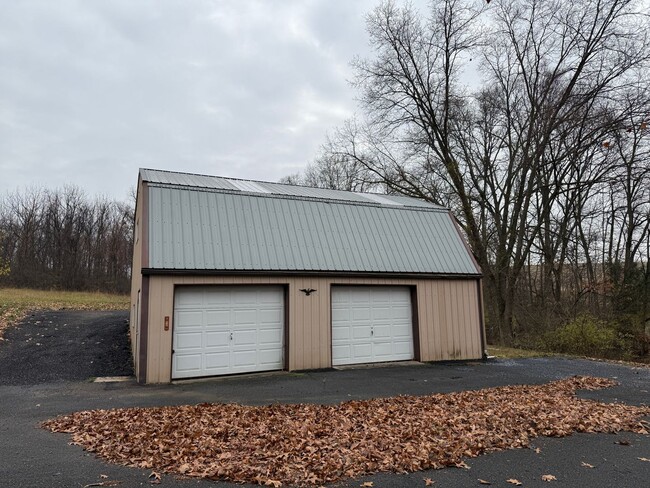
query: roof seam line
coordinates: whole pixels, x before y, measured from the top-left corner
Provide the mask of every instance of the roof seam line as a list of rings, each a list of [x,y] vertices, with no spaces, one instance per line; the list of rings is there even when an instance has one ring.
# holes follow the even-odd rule
[[[406,210],[428,212],[446,213],[450,210],[443,207],[428,207],[403,204],[389,204],[375,203],[371,201],[366,202],[351,200],[315,197],[274,193],[262,193],[240,190],[200,187],[189,185],[166,183],[158,183],[145,180],[150,187],[173,189],[183,189],[200,192],[230,194],[252,197],[305,201],[310,201],[344,205],[373,207],[378,208],[389,208],[397,210]]]

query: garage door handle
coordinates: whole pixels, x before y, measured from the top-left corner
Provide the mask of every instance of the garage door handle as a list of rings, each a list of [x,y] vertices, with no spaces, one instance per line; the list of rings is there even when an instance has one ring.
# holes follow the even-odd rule
[[[233,335],[231,331],[230,335],[230,339],[232,342],[233,338]]]

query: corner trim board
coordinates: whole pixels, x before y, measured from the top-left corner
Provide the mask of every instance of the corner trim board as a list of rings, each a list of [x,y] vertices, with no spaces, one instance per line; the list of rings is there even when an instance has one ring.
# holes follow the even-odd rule
[[[138,358],[139,365],[138,370],[138,375],[137,382],[143,384],[147,382],[148,331],[149,299],[149,276],[142,276],[141,299],[141,309],[140,332]]]
[[[421,360],[421,345],[420,341],[419,312],[419,305],[417,295],[417,285],[415,286],[410,286],[411,303],[412,321],[412,326],[413,340],[414,360],[420,362]]]
[[[487,352],[486,335],[484,319],[483,298],[482,287],[482,280],[478,279],[477,284],[478,308],[480,333],[481,345],[481,353],[484,359],[488,358],[487,357]]]
[[[149,211],[149,203],[148,186],[146,182],[142,182],[142,207],[141,224],[142,240],[141,244],[142,248],[141,262],[142,274],[145,275],[145,269],[147,269],[149,265]]]

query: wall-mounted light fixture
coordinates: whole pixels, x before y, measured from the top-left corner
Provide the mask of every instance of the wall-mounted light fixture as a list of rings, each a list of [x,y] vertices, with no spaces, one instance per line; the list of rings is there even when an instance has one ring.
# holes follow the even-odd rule
[[[300,289],[301,292],[305,293],[306,296],[312,295],[310,294],[317,291],[318,290],[311,288],[306,288],[304,289]]]

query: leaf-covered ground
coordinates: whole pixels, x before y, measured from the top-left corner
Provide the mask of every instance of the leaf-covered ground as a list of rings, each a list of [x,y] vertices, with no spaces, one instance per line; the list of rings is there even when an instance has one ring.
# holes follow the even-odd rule
[[[613,380],[590,377],[574,377],[537,386],[512,386],[418,397],[410,396],[347,402],[336,405],[274,405],[253,407],[234,404],[202,404],[191,406],[84,411],[46,421],[43,426],[51,431],[72,433],[73,442],[111,462],[196,477],[273,485],[288,484],[320,484],[382,471],[409,472],[462,464],[463,458],[474,457],[486,452],[527,446],[536,436],[565,436],[577,432],[614,432],[625,431],[648,434],[649,425],[642,417],[650,415],[650,407],[637,407],[620,404],[605,404],[577,398],[575,392],[579,389],[597,389],[614,386]]]

